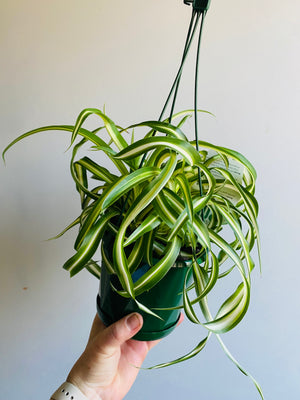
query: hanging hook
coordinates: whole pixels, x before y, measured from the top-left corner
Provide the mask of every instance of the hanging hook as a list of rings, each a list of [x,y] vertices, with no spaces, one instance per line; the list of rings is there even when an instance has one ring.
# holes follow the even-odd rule
[[[201,11],[203,12],[208,10],[211,2],[211,0],[184,0],[184,4],[191,5],[189,4],[193,4],[193,9],[196,11],[201,12]]]

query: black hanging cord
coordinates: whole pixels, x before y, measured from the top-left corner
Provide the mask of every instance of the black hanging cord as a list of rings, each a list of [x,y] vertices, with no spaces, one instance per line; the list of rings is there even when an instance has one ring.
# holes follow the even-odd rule
[[[172,104],[169,117],[169,122],[171,123],[172,118],[176,101],[178,91],[183,69],[184,64],[187,57],[188,52],[193,40],[195,34],[199,19],[199,15],[197,14],[195,10],[193,10],[188,32],[181,63],[180,68],[176,77],[169,95],[162,112],[159,121],[162,117],[171,97],[171,95],[175,87],[175,90]],[[195,20],[195,16],[196,18],[197,16],[196,21]]]
[[[199,145],[198,124],[198,88],[199,66],[200,52],[202,33],[206,11],[200,14],[202,14],[201,22],[198,40],[197,53],[196,61],[195,76],[194,98],[194,119],[195,133],[196,149],[199,153]],[[201,197],[203,193],[203,191],[201,176],[201,172],[199,168],[198,170],[198,179],[200,194]]]

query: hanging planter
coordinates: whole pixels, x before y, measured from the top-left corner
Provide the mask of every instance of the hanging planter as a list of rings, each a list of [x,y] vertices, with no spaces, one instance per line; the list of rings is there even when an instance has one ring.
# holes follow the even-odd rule
[[[186,278],[189,283],[192,277],[186,277],[192,262],[183,259],[177,260],[163,278],[150,290],[145,292],[133,299],[124,297],[118,294],[116,290],[122,290],[122,286],[118,278],[117,274],[109,272],[109,268],[105,260],[110,259],[110,264],[112,261],[112,248],[111,244],[115,238],[112,235],[109,240],[103,241],[103,250],[106,254],[102,261],[101,270],[101,277],[99,287],[99,293],[97,297],[97,310],[100,317],[103,322],[107,326],[117,321],[123,317],[133,312],[139,312],[143,317],[144,322],[141,330],[135,335],[134,339],[145,341],[160,339],[166,336],[174,330],[179,320],[182,306],[183,306],[183,294],[182,289],[184,286]],[[133,284],[137,281],[152,268],[146,261],[141,263],[132,275]],[[145,306],[149,310],[154,310],[155,314],[152,315],[142,310],[141,305]],[[201,263],[200,258],[197,262]]]
[[[143,317],[144,323],[142,329],[135,335],[134,339],[145,341],[160,339],[171,333],[178,323],[180,315],[180,309],[168,310],[159,310],[162,308],[179,307],[182,303],[182,289],[187,271],[187,266],[183,266],[182,262],[178,262],[170,269],[166,275],[152,290],[137,296],[135,301],[131,298],[125,298],[119,295],[113,288],[121,289],[120,283],[116,274],[109,274],[103,262],[102,262],[99,295],[97,297],[97,307],[98,313],[103,322],[107,326],[120,319],[124,316],[133,312],[139,312]],[[148,271],[150,267],[148,264],[144,264],[135,272],[138,272],[137,276]],[[141,310],[138,304],[143,304],[149,309],[154,310],[155,315],[151,315]],[[133,283],[135,280],[135,276],[133,276]]]
[[[26,137],[45,131],[63,131],[70,134],[72,151],[70,170],[81,200],[81,213],[58,237],[76,225],[79,229],[75,244],[75,254],[62,266],[73,276],[85,268],[100,280],[100,289],[97,298],[97,310],[104,323],[108,325],[134,310],[140,312],[144,319],[143,329],[135,338],[141,340],[153,340],[164,336],[173,331],[182,310],[190,322],[205,328],[207,333],[189,353],[170,362],[161,364],[154,368],[159,368],[186,360],[196,355],[204,348],[212,334],[216,335],[226,354],[241,371],[253,381],[262,399],[263,395],[259,384],[243,368],[229,352],[220,338],[220,334],[230,331],[244,318],[249,306],[251,286],[250,276],[254,268],[252,250],[257,247],[260,260],[260,245],[257,221],[258,205],[255,195],[256,172],[250,161],[237,151],[199,140],[198,133],[198,116],[208,111],[199,110],[197,104],[197,90],[200,47],[203,24],[210,2],[202,0],[185,0],[186,4],[193,4],[192,14],[180,66],[159,119],[136,123],[124,129],[114,122],[101,109],[87,108],[80,113],[74,125],[55,125],[38,128],[20,136],[7,146],[3,153],[3,157],[10,147]],[[198,31],[195,83],[194,109],[174,113],[177,95],[184,64]],[[218,312],[213,315],[208,305],[208,294],[214,293],[215,286],[226,286],[225,276],[229,276],[233,272],[239,272],[240,284],[232,289],[232,294],[221,302]],[[100,124],[92,131],[83,126],[90,115],[98,117]],[[189,117],[194,117],[194,131],[191,139],[185,124]],[[79,152],[87,148],[93,151],[93,159],[88,156],[77,158]],[[168,117],[164,116],[168,105],[170,109]],[[142,138],[134,139],[137,131]],[[108,134],[108,140],[104,140],[104,133]]]

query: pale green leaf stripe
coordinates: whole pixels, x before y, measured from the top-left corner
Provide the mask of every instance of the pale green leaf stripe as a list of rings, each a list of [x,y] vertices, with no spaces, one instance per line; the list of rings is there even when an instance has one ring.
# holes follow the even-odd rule
[[[87,263],[93,256],[98,247],[104,230],[109,220],[117,214],[117,211],[112,210],[101,218],[97,222],[90,231],[86,238],[82,244],[79,248],[76,254],[68,260],[66,262],[63,266],[63,268],[70,272],[71,277],[78,273],[78,272],[84,268]]]
[[[134,298],[133,285],[132,279],[129,270],[127,260],[124,249],[124,241],[127,227],[137,216],[144,208],[148,206],[167,183],[171,177],[176,166],[176,154],[171,153],[169,161],[158,176],[145,188],[144,192],[139,195],[130,207],[123,219],[122,223],[116,236],[113,252],[113,257],[119,278],[123,288],[130,296]]]
[[[227,242],[216,233],[210,230],[209,232],[212,241],[219,247],[227,253],[237,266],[241,274],[243,281],[243,296],[237,306],[236,302],[237,292],[233,295],[232,295],[230,303],[229,310],[226,314],[210,322],[203,324],[206,328],[215,333],[227,332],[239,323],[245,314],[248,308],[250,299],[250,289],[248,281],[245,275],[244,267],[242,262],[234,250],[229,246]]]
[[[52,126],[47,126],[38,128],[30,131],[21,135],[11,142],[4,150],[2,154],[2,157],[5,162],[5,155],[8,150],[14,145],[25,138],[35,134],[38,133],[49,131],[62,131],[73,132],[74,128],[74,126],[70,125],[50,125]],[[80,135],[89,140],[97,145],[101,145],[101,143],[96,135],[89,131],[83,128],[80,128],[78,132]]]
[[[209,234],[207,226],[205,224],[197,214],[194,216],[194,220],[192,226],[193,227],[192,230],[194,230],[197,235],[200,242],[203,247],[206,248],[211,249],[211,243]]]
[[[153,205],[156,212],[162,221],[171,228],[173,227],[176,221],[177,214],[178,214],[174,208],[172,206],[166,199],[164,190],[162,190],[153,201]]]
[[[147,307],[141,303],[139,302],[135,299],[135,301],[140,310],[141,310],[146,313],[150,315],[163,321],[163,320],[159,315],[155,313]]]
[[[198,318],[197,317],[195,312],[192,306],[192,304],[188,296],[187,283],[187,278],[192,268],[192,265],[187,271],[185,278],[183,289],[183,305],[185,313],[189,320],[193,323],[197,324],[201,324]]]
[[[180,188],[186,205],[186,210],[191,223],[193,222],[193,217],[194,211],[192,197],[189,183],[185,175],[183,174],[178,174],[176,177],[175,181],[178,182]]]
[[[150,232],[146,234],[147,238],[145,249],[144,254],[145,252],[145,260],[151,268],[153,265],[153,254],[155,250],[158,255],[157,247],[158,243],[154,241],[154,235],[155,231],[151,230],[153,231],[148,231]],[[159,256],[161,257],[164,251],[164,247]]]
[[[181,244],[181,240],[176,237],[173,242],[168,245],[165,251],[165,255],[138,280],[134,285],[134,291],[137,296],[146,291],[150,290],[157,282],[161,280],[175,263],[176,260],[180,251]]]
[[[118,178],[117,176],[111,173],[105,168],[100,166],[88,157],[84,157],[78,161],[75,162],[75,165],[79,164],[80,165],[93,174],[100,180],[108,183],[111,184]]]
[[[74,174],[76,175],[77,179],[80,183],[80,187],[79,185],[76,185],[76,187],[79,193],[81,201],[81,204],[83,204],[85,199],[85,192],[80,188],[82,187],[86,187],[86,189],[88,185],[86,169],[80,165],[76,164],[73,164],[74,170]],[[94,195],[94,193],[92,193],[93,197],[91,198],[95,198]]]
[[[133,172],[126,176],[122,177],[113,185],[112,185],[110,189],[103,194],[102,199],[102,209],[104,210],[110,206],[121,197],[128,192],[133,188],[137,187],[139,184],[152,179],[159,175],[161,171],[159,167],[143,167]]]
[[[152,137],[147,139],[143,139],[136,142],[117,154],[115,157],[118,159],[131,159],[136,157],[153,149],[155,149],[159,146],[168,147],[173,150],[182,155],[190,165],[201,163],[201,158],[199,154],[192,145],[188,142],[179,139],[167,137]]]
[[[93,108],[89,108],[83,110],[79,115],[76,122],[72,136],[71,141],[72,145],[77,136],[81,127],[84,122],[90,115],[94,114],[100,117],[103,121],[105,125],[107,131],[113,141],[116,145],[119,150],[121,150],[129,145],[121,135],[114,122],[98,109]]]
[[[186,141],[188,141],[187,137],[185,135],[181,130],[181,129],[166,122],[152,121],[146,121],[144,122],[132,125],[127,129],[145,126],[146,126],[153,129],[152,130],[167,134],[179,139]]]
[[[187,210],[185,208],[175,222],[169,235],[167,240],[170,241],[176,236],[182,227],[186,222],[188,218]],[[206,195],[206,196],[199,199],[196,199],[193,203],[193,205],[194,213],[198,212],[205,207],[205,206],[208,202],[211,196]]]
[[[101,269],[97,263],[95,261],[91,260],[85,265],[85,267],[87,270],[89,272],[94,276],[99,279],[100,279],[101,273]]]
[[[254,267],[254,263],[250,255],[250,252],[249,245],[243,234],[242,230],[239,225],[234,219],[230,213],[223,207],[216,204],[216,207],[220,212],[226,220],[231,227],[233,231],[238,238],[241,244],[244,251],[244,253],[247,262],[249,275],[248,276],[248,280],[250,280],[250,274],[252,270]]]
[[[136,241],[130,254],[128,258],[128,267],[131,273],[136,270],[137,267],[139,267],[144,258],[145,252],[145,243],[147,240],[147,236],[145,235],[136,240]]]
[[[167,217],[172,229],[175,225],[177,220],[176,213],[174,217],[174,211],[172,211],[172,206],[178,209],[178,213],[182,213],[184,209],[183,203],[179,197],[174,193],[170,190],[165,189],[163,193],[166,195],[171,204],[168,204],[163,198],[162,194],[155,199],[160,207],[160,210],[156,210],[159,214],[159,211],[165,213],[162,217],[165,221]],[[201,243],[205,248],[211,248],[210,241],[208,231],[206,226],[197,215],[194,215],[193,228],[199,239]],[[172,238],[173,241],[174,234]]]
[[[131,244],[146,233],[154,229],[161,224],[161,220],[158,215],[154,214],[150,214],[139,226],[136,230],[133,231],[124,244],[124,248],[125,247]]]
[[[84,195],[85,194],[92,199],[96,200],[99,196],[89,191],[87,187],[87,180],[83,180],[83,182],[80,178],[80,176],[78,177],[77,173],[77,169],[74,163],[74,160],[78,151],[83,144],[85,143],[86,139],[82,139],[78,144],[74,146],[72,153],[72,156],[70,162],[70,169],[71,175],[76,185],[76,188],[80,195],[83,203]],[[83,184],[86,183],[86,186]]]
[[[204,348],[207,342],[211,335],[211,333],[209,333],[207,337],[206,337],[190,352],[184,356],[181,357],[169,362],[156,365],[152,367],[147,368],[145,368],[150,370],[153,369],[158,369],[166,367],[180,363],[183,361],[185,361],[194,357],[201,352]]]
[[[249,291],[243,291],[243,295],[241,299],[238,292],[237,294],[231,296],[231,303],[227,303],[229,311],[225,314],[220,316],[209,322],[201,324],[206,328],[214,333],[224,333],[229,331],[235,327],[243,318],[248,308],[249,304]],[[248,288],[245,283],[243,288]]]
[[[77,248],[82,242],[97,218],[106,208],[110,206],[130,190],[139,184],[147,180],[156,176],[161,172],[159,168],[151,167],[144,167],[125,176],[119,178],[108,190],[104,192],[101,196],[94,204],[93,209],[86,220],[81,229],[78,235],[75,244]]]
[[[236,366],[242,373],[251,379],[259,393],[262,400],[264,400],[264,397],[261,386],[259,384],[254,377],[245,370],[233,356],[229,351],[222,340],[219,335],[216,335],[217,338],[226,355]]]
[[[191,303],[193,305],[197,303],[209,293],[217,282],[219,274],[219,263],[217,258],[213,252],[211,252],[212,260],[212,264],[210,277],[206,285],[201,291],[201,292],[197,298],[193,299]]]
[[[114,274],[116,273],[114,269],[113,263],[112,262],[107,255],[105,246],[102,240],[101,245],[101,250],[102,266],[104,266],[110,274]]]
[[[241,282],[233,294],[227,298],[223,304],[222,304],[217,313],[217,318],[221,318],[229,313],[239,305],[242,300],[244,296],[244,287],[242,283]]]
[[[247,212],[252,223],[253,224],[256,236],[257,242],[258,253],[259,261],[260,269],[261,267],[261,248],[259,232],[259,228],[257,222],[256,217],[258,213],[258,208],[256,200],[252,194],[251,194],[236,182],[232,175],[227,171],[221,168],[217,168],[218,171],[225,177],[236,187],[240,194],[242,198]]]

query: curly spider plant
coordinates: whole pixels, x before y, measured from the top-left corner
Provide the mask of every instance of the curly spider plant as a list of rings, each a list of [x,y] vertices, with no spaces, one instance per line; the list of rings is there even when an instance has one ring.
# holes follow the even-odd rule
[[[164,336],[174,328],[181,309],[190,321],[205,328],[208,333],[190,353],[173,361],[152,367],[160,368],[186,360],[198,354],[205,346],[211,335],[215,334],[226,354],[242,372],[252,379],[262,399],[263,395],[260,386],[252,376],[246,372],[230,353],[221,339],[220,334],[230,331],[242,320],[249,306],[251,283],[250,276],[255,264],[250,254],[256,244],[260,260],[259,234],[257,222],[258,206],[255,196],[256,171],[250,162],[241,154],[236,151],[199,140],[197,129],[197,91],[196,89],[194,110],[173,113],[183,66],[200,20],[201,20],[197,57],[195,85],[197,89],[199,53],[203,21],[210,2],[206,0],[194,0],[192,16],[181,64],[167,100],[159,119],[135,124],[123,129],[112,121],[104,112],[98,109],[86,109],[81,112],[74,125],[56,125],[39,128],[21,135],[5,148],[3,156],[12,145],[27,137],[40,132],[58,130],[69,132],[71,136],[72,155],[70,169],[81,199],[81,213],[58,237],[75,226],[80,226],[75,243],[75,254],[62,266],[73,276],[85,268],[101,280],[101,289],[98,307],[99,314],[108,323],[135,309],[143,314],[146,330],[160,320],[167,320],[168,327],[161,329],[158,336],[142,336],[136,338],[142,340]],[[226,278],[237,271],[241,281],[213,316],[208,305],[208,295],[214,293],[216,286],[226,286]],[[184,129],[186,121],[191,114],[195,120],[195,140],[190,140]],[[99,117],[102,124],[92,131],[83,127],[86,120],[91,114]],[[106,296],[102,291],[108,291],[114,298],[109,317],[106,313]],[[93,152],[93,159],[87,156],[78,159],[78,152],[88,145]],[[172,95],[173,99],[169,118],[161,120]],[[166,301],[158,301],[162,296],[155,291],[159,285],[168,296]],[[135,140],[136,131],[143,130],[142,138]],[[98,265],[99,249],[101,249],[102,265]],[[109,160],[113,167],[107,168]],[[193,2],[186,0],[186,5]],[[171,301],[169,295],[176,300]]]
[[[71,160],[71,172],[81,199],[82,213],[58,236],[78,224],[79,231],[75,244],[75,253],[63,266],[73,276],[85,268],[99,278],[102,270],[94,258],[101,244],[107,272],[118,277],[120,288],[114,288],[119,296],[136,300],[137,307],[154,318],[159,317],[160,309],[151,310],[137,300],[145,292],[150,292],[168,273],[177,261],[184,261],[186,265],[185,278],[182,285],[183,303],[175,308],[182,308],[190,321],[207,328],[208,334],[191,353],[175,361],[181,361],[197,354],[205,345],[212,333],[217,335],[231,330],[241,321],[249,306],[251,282],[249,277],[255,265],[250,254],[256,242],[259,246],[257,219],[258,205],[254,196],[256,175],[255,169],[247,159],[238,152],[206,142],[199,141],[200,150],[196,151],[196,142],[189,140],[181,128],[191,112],[182,112],[173,116],[172,124],[166,121],[148,121],[132,125],[126,129],[121,129],[104,113],[97,109],[85,109],[79,116],[75,125],[58,125],[42,127],[24,134],[13,141],[3,152],[3,156],[12,145],[24,138],[42,131],[59,130],[70,132],[73,149]],[[213,318],[207,304],[207,295],[212,292],[218,281],[235,270],[239,272],[241,282],[228,299],[223,303]],[[85,120],[94,113],[103,121],[104,125],[91,132],[83,127]],[[97,161],[87,156],[76,160],[77,151],[86,143],[90,144]],[[144,138],[135,141],[127,140],[130,129],[146,128]],[[134,282],[133,275],[145,262],[150,268]],[[111,257],[106,256],[105,246],[108,238],[114,238],[111,244]],[[113,173],[106,168],[109,159],[118,173]],[[106,143],[100,136],[104,130],[110,135]],[[196,308],[199,304],[204,318],[197,317]],[[201,194],[199,188],[199,171],[201,176]],[[104,154],[107,159],[99,158],[98,153]],[[180,119],[178,125],[173,125],[176,118]],[[232,240],[227,239],[231,230]]]

